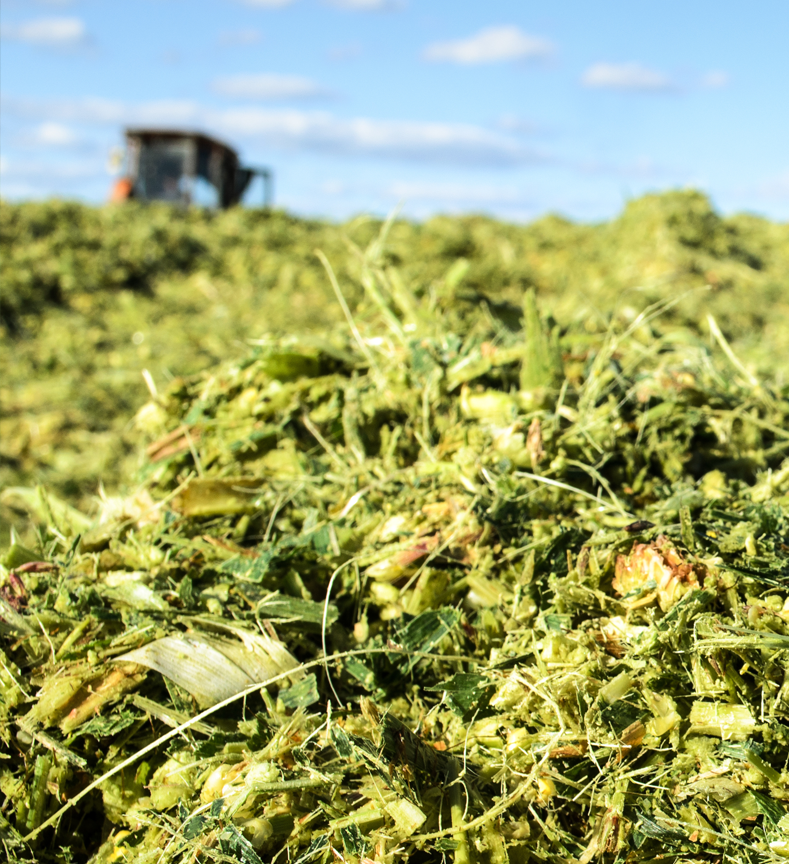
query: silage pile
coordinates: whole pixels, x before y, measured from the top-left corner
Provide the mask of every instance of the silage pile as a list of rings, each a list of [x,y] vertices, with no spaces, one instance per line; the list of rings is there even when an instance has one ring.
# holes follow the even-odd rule
[[[789,393],[783,384],[753,375],[709,316],[705,337],[675,325],[676,306],[703,307],[703,297],[677,289],[654,305],[612,316],[605,330],[553,322],[525,292],[520,326],[509,326],[482,303],[477,313],[458,313],[459,268],[430,292],[416,293],[384,263],[388,225],[357,260],[363,315],[355,315],[325,260],[345,325],[322,334],[260,338],[250,352],[197,375],[177,379],[136,414],[146,453],[135,494],[106,500],[94,521],[40,489],[13,489],[5,498],[29,509],[42,527],[38,549],[15,543],[7,550],[0,603],[2,626],[3,842],[15,860],[68,860],[106,862],[492,862],[759,861],[789,855]]]
[[[158,385],[238,355],[246,343],[266,332],[281,335],[320,332],[345,320],[314,249],[320,247],[332,262],[354,315],[363,323],[370,305],[362,286],[359,254],[380,233],[380,221],[362,217],[340,225],[297,218],[288,214],[235,208],[221,212],[138,205],[95,208],[68,202],[3,203],[0,209],[0,403],[0,485],[42,485],[86,511],[100,481],[111,490],[127,482],[135,467],[136,443],[128,422],[148,393],[141,373],[146,368]],[[484,310],[508,329],[519,330],[523,293],[534,288],[544,312],[593,342],[606,332],[613,311],[631,314],[669,297],[678,301],[662,315],[661,324],[707,335],[706,314],[712,314],[738,355],[760,374],[789,381],[789,226],[746,214],[721,217],[702,193],[683,189],[631,200],[616,219],[593,225],[576,224],[553,215],[522,226],[502,223],[480,215],[433,218],[424,223],[394,220],[379,262],[392,282],[401,282],[420,299],[432,296],[440,304],[450,332],[466,333],[470,320]],[[0,503],[0,536],[4,541],[14,516]]]

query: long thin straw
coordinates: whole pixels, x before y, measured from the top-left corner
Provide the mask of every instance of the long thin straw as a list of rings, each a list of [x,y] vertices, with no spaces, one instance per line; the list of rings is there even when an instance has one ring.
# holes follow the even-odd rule
[[[380,375],[380,371],[354,320],[331,265],[324,253],[319,249],[315,249],[314,252],[321,262],[326,271],[336,296],[345,316],[354,337],[361,351],[373,369]]]

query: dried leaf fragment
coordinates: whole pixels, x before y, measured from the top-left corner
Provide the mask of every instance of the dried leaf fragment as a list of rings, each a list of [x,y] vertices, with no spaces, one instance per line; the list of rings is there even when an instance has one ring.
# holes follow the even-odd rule
[[[99,712],[108,703],[116,700],[139,685],[147,673],[143,667],[132,662],[127,662],[113,668],[109,667],[97,675],[93,668],[81,664],[59,676],[49,678],[39,693],[38,700],[27,716],[31,719],[45,726],[59,725],[63,733],[70,733]]]
[[[533,470],[535,470],[541,461],[545,458],[546,454],[543,445],[541,425],[539,418],[535,417],[529,426],[526,441],[526,448],[529,453]]]
[[[236,477],[238,478],[199,478],[192,480],[180,494],[173,500],[173,506],[186,517],[205,517],[221,515],[243,514],[254,510],[254,500],[263,482],[254,478]]]
[[[611,587],[630,609],[650,605],[656,598],[661,609],[665,612],[674,605],[689,591],[700,586],[696,566],[685,562],[678,551],[665,536],[661,535],[649,544],[635,544],[629,556],[619,555],[616,561],[615,576]]]
[[[226,699],[257,683],[262,682],[283,672],[296,669],[298,663],[282,644],[266,636],[249,633],[244,642],[203,635],[168,636],[129,652],[118,659],[143,665],[156,670],[189,692],[201,707],[208,707]]]

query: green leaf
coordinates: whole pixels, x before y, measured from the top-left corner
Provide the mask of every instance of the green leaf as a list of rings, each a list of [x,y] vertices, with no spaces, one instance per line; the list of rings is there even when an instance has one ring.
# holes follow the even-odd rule
[[[317,680],[314,673],[311,673],[302,680],[286,689],[280,690],[279,694],[279,698],[288,709],[305,708],[315,703],[321,698],[317,688]]]
[[[466,717],[472,713],[486,707],[495,689],[495,685],[486,676],[473,673],[458,673],[439,685],[423,688],[428,691],[447,693],[447,703],[456,714]]]
[[[324,604],[300,598],[291,597],[278,593],[265,598],[257,604],[256,610],[259,617],[268,619],[277,624],[293,624],[308,625],[314,628],[319,628],[323,625]],[[337,608],[334,604],[328,604],[326,627],[331,627],[336,621],[339,614]]]
[[[405,651],[427,653],[433,650],[448,635],[458,626],[461,616],[460,611],[453,608],[445,607],[440,609],[425,611],[409,621],[403,628],[397,631],[397,642]],[[402,660],[390,654],[390,658],[402,671],[410,672],[422,658],[418,656],[409,656]]]
[[[369,847],[369,843],[362,834],[360,828],[354,823],[350,823],[349,825],[339,828],[344,850],[347,854],[359,857],[364,856]]]
[[[254,848],[233,825],[228,825],[222,832],[219,838],[219,846],[222,853],[233,858],[241,864],[265,864],[258,855]]]
[[[307,850],[294,861],[293,864],[307,864],[329,848],[329,839],[328,835],[323,834],[312,840]]]
[[[191,840],[202,834],[208,821],[204,816],[197,815],[188,819],[183,826],[183,835],[185,840]]]
[[[766,821],[773,825],[777,825],[787,812],[776,800],[761,792],[751,790],[751,793],[756,802],[757,807],[760,813],[764,816]]]

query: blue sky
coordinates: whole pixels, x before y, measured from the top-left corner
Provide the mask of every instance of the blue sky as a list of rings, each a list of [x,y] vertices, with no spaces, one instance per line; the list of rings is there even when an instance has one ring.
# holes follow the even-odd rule
[[[112,183],[107,167],[110,148],[121,144],[123,125],[182,126],[212,133],[236,146],[245,162],[275,169],[277,203],[299,214],[344,218],[359,212],[385,213],[401,202],[406,213],[421,219],[435,212],[485,212],[521,222],[554,210],[585,221],[617,214],[626,199],[650,190],[689,186],[704,189],[723,212],[747,210],[789,220],[789,2],[770,0],[748,6],[727,0],[648,3],[566,0],[543,2],[415,0],[31,0],[4,0],[0,17],[0,193],[10,199],[56,195],[100,202]]]

